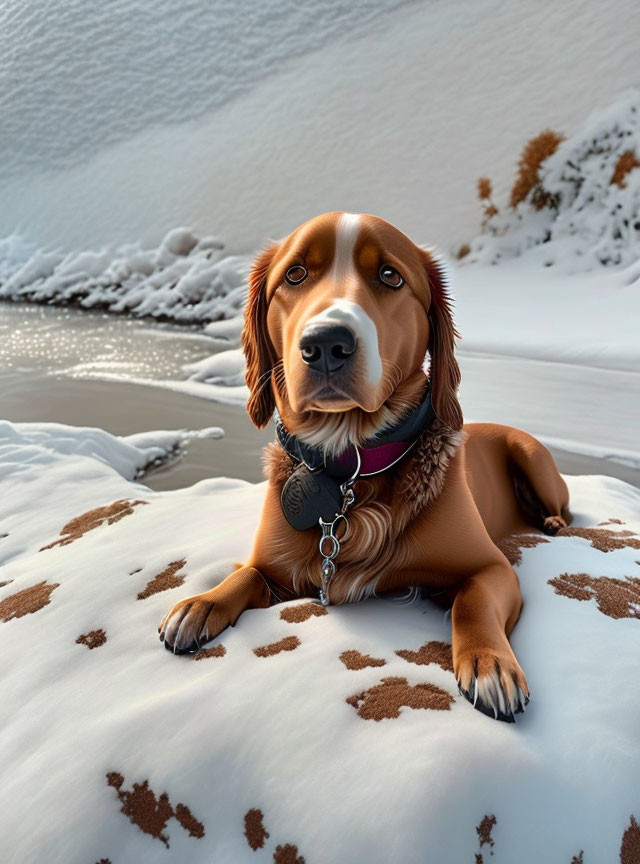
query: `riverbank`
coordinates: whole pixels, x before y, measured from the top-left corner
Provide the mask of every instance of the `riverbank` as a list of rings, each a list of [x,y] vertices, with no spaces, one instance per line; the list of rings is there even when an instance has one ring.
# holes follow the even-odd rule
[[[159,429],[196,429],[219,425],[225,432],[223,439],[194,439],[176,461],[146,475],[145,483],[155,490],[179,489],[204,479],[225,476],[256,482],[262,479],[260,451],[273,436],[272,428],[255,430],[241,405],[228,405],[199,396],[209,389],[203,382],[197,385],[198,396],[172,389],[185,383],[184,367],[196,364],[219,352],[222,345],[201,330],[98,313],[26,304],[0,303],[0,400],[2,419],[18,422],[51,422],[98,427],[122,436]],[[458,351],[462,374],[461,398],[466,420],[488,420],[522,427],[546,440],[563,474],[599,474],[616,477],[640,487],[640,470],[634,465],[575,451],[585,439],[602,452],[614,431],[617,449],[631,448],[640,400],[640,374],[500,355]]]
[[[149,472],[143,480],[146,485],[157,491],[183,488],[204,479],[226,476],[256,482],[263,480],[260,455],[263,446],[273,439],[273,426],[258,431],[251,423],[245,411],[240,408],[211,402],[155,386],[120,382],[45,376],[31,373],[4,374],[0,375],[0,396],[3,418],[15,422],[44,422],[68,423],[78,426],[96,426],[116,435],[122,436],[159,429],[198,429],[213,425],[224,428],[224,437],[217,440],[192,440],[181,457],[167,465]],[[573,453],[550,446],[561,473],[573,475],[595,474],[616,477],[640,488],[640,470],[608,460]]]

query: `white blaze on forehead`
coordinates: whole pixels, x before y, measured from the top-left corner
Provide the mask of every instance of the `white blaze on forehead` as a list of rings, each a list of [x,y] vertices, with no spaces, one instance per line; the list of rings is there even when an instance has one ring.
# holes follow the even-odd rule
[[[378,334],[375,324],[366,312],[357,303],[344,299],[337,299],[325,310],[307,321],[305,330],[318,326],[335,324],[350,327],[357,339],[357,351],[362,353],[365,373],[367,377],[369,385],[374,388],[378,385],[382,375],[382,364],[379,351]]]
[[[350,275],[355,275],[355,270],[353,258],[354,249],[360,229],[360,216],[356,214],[344,213],[340,216],[336,229],[336,244],[330,277],[337,281],[342,281]]]

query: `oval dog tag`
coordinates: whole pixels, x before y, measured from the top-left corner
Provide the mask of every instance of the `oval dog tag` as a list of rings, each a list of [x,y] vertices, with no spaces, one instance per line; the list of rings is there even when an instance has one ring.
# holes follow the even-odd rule
[[[304,464],[300,464],[290,476],[284,485],[281,494],[281,505],[283,513],[289,524],[301,532],[317,525],[321,516],[326,522],[332,520],[341,507],[343,498],[339,483],[321,470],[313,473]]]

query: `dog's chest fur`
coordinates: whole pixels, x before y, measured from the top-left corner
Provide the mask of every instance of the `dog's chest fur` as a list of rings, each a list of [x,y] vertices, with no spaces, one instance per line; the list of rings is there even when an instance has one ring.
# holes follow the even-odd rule
[[[404,569],[408,555],[408,547],[403,537],[408,526],[441,492],[450,460],[463,440],[463,432],[451,432],[436,421],[420,438],[409,456],[387,472],[369,479],[361,478],[355,484],[356,502],[348,517],[350,527],[341,542],[340,554],[336,560],[337,572],[331,581],[330,596],[332,604],[358,600],[373,593],[380,580],[391,568]],[[280,512],[277,532],[279,536],[272,538],[270,565],[289,582],[294,592],[302,597],[315,594],[320,583],[319,527],[300,532],[290,527]],[[278,494],[295,467],[289,457],[277,443],[267,445],[264,452],[265,472]]]

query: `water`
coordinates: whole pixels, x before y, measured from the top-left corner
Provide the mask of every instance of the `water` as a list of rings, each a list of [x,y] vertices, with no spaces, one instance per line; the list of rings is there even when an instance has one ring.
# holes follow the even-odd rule
[[[184,378],[182,366],[212,354],[212,341],[196,329],[70,309],[24,304],[0,303],[0,411],[2,418],[13,421],[56,422],[82,426],[97,426],[119,436],[159,429],[195,429],[220,425],[225,431],[224,439],[192,441],[183,459],[147,476],[144,482],[156,489],[180,488],[211,476],[232,476],[256,482],[262,479],[260,450],[273,436],[272,429],[256,431],[244,410],[177,393],[158,386],[158,381]],[[148,384],[131,383],[130,377]]]
[[[146,476],[144,482],[155,489],[181,488],[211,476],[232,476],[258,483],[262,478],[260,451],[273,437],[273,429],[256,430],[243,409],[211,402],[158,386],[158,381],[184,378],[182,366],[212,354],[212,341],[198,329],[64,308],[0,302],[0,415],[10,421],[55,422],[81,426],[97,426],[117,435],[126,435],[143,431],[220,426],[226,431],[223,439],[192,441],[183,459]],[[515,382],[511,358],[492,358],[492,381],[500,397],[484,408],[497,418],[506,403],[522,415],[522,399],[527,397],[526,368]],[[552,450],[561,471],[571,474],[608,474],[640,486],[640,472],[613,462]],[[463,380],[472,385],[475,376],[485,374],[486,358],[463,355]],[[471,387],[465,406],[476,411]]]
[[[182,366],[211,354],[211,340],[203,335],[200,328],[192,328],[69,308],[28,304],[1,303],[0,308],[0,369],[17,373],[45,373],[50,376],[95,377],[120,377],[124,380],[139,377],[150,381],[183,377]]]

